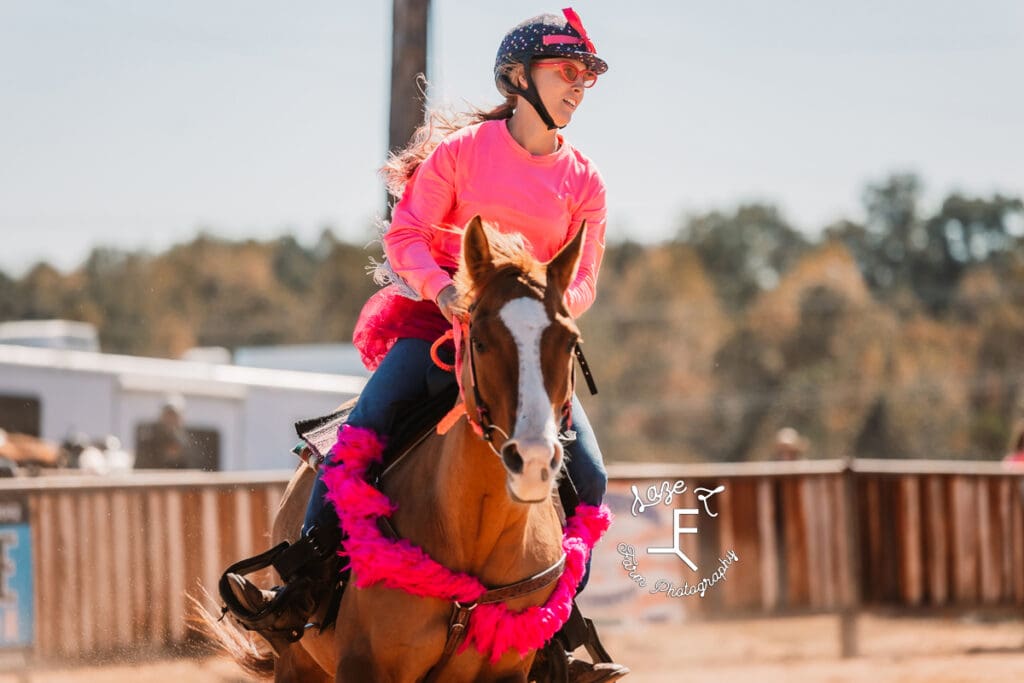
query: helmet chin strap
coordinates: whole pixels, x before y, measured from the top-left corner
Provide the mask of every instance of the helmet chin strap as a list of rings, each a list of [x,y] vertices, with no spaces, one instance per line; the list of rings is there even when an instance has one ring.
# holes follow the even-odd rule
[[[520,88],[511,82],[511,78],[505,77],[506,83],[510,91],[523,97],[535,110],[549,130],[561,129],[566,126],[557,126],[554,122],[550,114],[540,98],[539,93],[532,78],[530,62],[525,65],[525,77],[527,84],[527,89]]]

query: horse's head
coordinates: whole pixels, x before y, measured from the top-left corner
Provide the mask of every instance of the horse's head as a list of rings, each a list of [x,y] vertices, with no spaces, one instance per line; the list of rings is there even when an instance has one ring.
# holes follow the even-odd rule
[[[564,292],[574,277],[581,252],[585,227],[547,264],[538,263],[529,253],[518,236],[507,236],[485,227],[478,216],[469,223],[463,236],[463,257],[457,281],[470,310],[468,338],[463,345],[462,382],[468,414],[481,422],[485,438],[491,440],[507,471],[507,488],[514,501],[534,503],[549,499],[562,462],[563,450],[556,436],[571,399],[573,351],[580,334],[563,301]]]

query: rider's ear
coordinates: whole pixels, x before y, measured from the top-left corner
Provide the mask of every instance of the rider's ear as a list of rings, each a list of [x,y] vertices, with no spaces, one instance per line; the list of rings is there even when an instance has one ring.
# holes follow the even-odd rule
[[[488,274],[493,267],[491,251],[485,228],[479,215],[477,215],[467,224],[463,237],[463,258],[469,274],[474,282],[479,282]]]
[[[584,220],[579,230],[572,240],[562,248],[559,252],[547,265],[547,275],[549,286],[554,286],[558,292],[564,293],[571,283],[576,274],[577,267],[580,261],[586,230],[586,221]]]
[[[524,89],[528,87],[528,84],[525,75],[525,69],[524,65],[516,63],[510,75],[511,80],[518,85],[519,88]]]

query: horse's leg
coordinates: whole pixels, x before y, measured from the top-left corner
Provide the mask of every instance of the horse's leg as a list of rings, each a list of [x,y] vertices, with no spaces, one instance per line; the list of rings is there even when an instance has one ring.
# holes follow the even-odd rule
[[[363,589],[352,586],[345,593],[335,630],[335,644],[338,660],[336,681],[347,683],[363,683],[367,681],[379,681],[383,683],[413,683],[421,679],[439,659],[445,643],[446,628],[450,607],[439,601],[425,600],[397,590],[374,586]],[[447,670],[441,681],[471,681],[472,677],[447,676]]]
[[[276,660],[274,683],[331,683],[333,679],[309,654],[300,644],[296,643],[286,649]]]
[[[529,679],[528,672],[532,663],[532,656],[522,659],[514,652],[506,653],[498,663],[490,663],[487,658],[471,649],[456,656],[444,673],[444,680],[472,681],[476,683],[527,683]]]
[[[526,674],[522,672],[511,673],[492,679],[477,679],[481,681],[493,680],[493,683],[528,683],[528,679]]]
[[[336,638],[338,658],[334,681],[338,683],[361,683],[365,681],[391,681],[391,677],[386,677],[381,669],[381,663],[373,657],[372,649],[365,629],[357,628],[336,628]]]
[[[359,683],[365,681],[376,681],[383,680],[380,676],[372,657],[367,654],[362,654],[350,652],[340,659],[334,679],[334,683]]]

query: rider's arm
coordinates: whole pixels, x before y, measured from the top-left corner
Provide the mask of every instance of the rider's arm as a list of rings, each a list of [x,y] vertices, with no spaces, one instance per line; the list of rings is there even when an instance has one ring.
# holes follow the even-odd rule
[[[604,182],[595,168],[590,181],[585,188],[579,208],[574,214],[571,222],[572,230],[566,241],[574,237],[583,221],[586,221],[586,233],[579,266],[576,276],[565,293],[565,301],[570,313],[573,317],[578,317],[594,303],[598,275],[605,248],[606,206]]]
[[[384,250],[392,267],[423,299],[436,300],[439,293],[452,282],[452,278],[437,263],[431,251],[431,244],[435,233],[450,212],[455,202],[455,150],[445,140],[418,167],[409,181],[401,199],[394,208],[390,227],[383,237]]]

